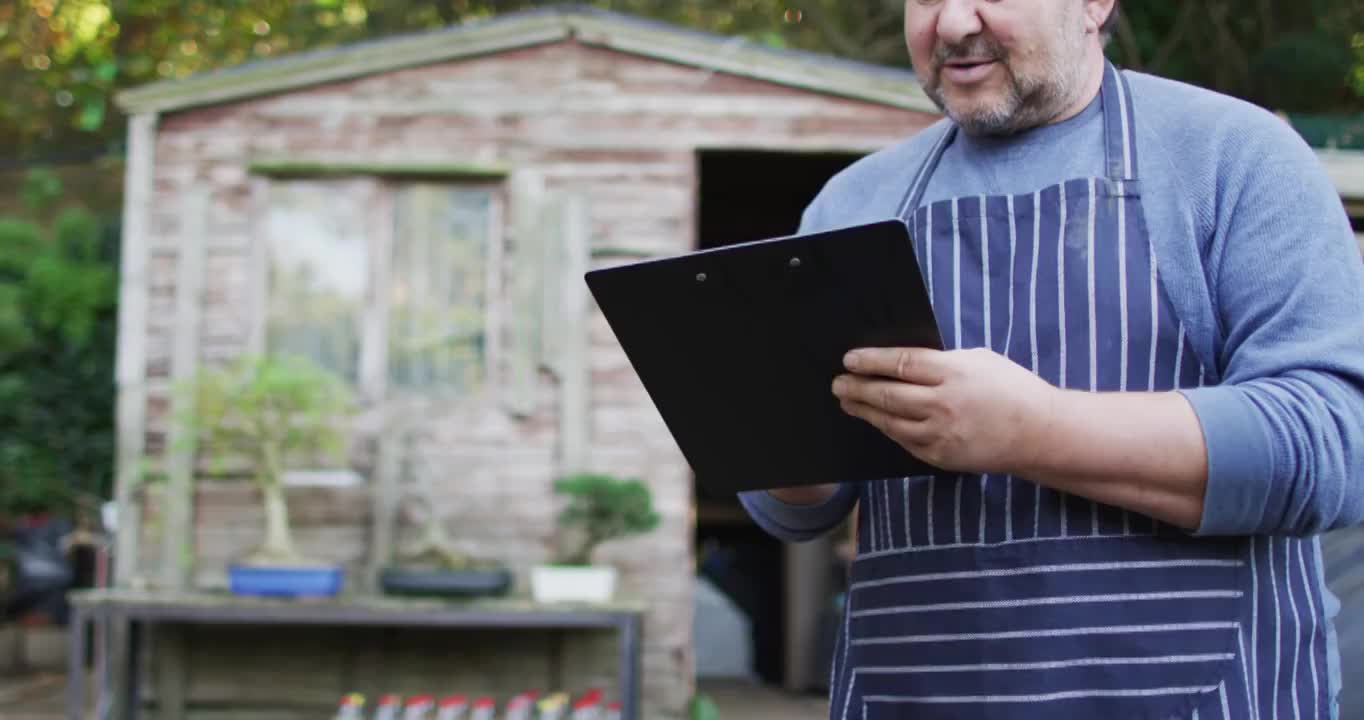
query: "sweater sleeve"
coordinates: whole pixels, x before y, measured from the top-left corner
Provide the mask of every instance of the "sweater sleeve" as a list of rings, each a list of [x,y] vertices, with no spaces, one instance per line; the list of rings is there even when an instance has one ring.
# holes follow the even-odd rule
[[[757,491],[740,494],[740,502],[757,524],[767,532],[780,540],[795,543],[813,540],[828,533],[841,524],[859,499],[859,484],[846,483],[839,486],[831,498],[817,505],[797,506],[783,502],[766,491]]]
[[[1267,114],[1250,119],[1220,165],[1211,241],[1207,250],[1207,270],[1221,341],[1216,359],[1221,378],[1220,385],[1184,391],[1201,423],[1207,447],[1209,470],[1200,535],[1313,534],[1364,522],[1364,264],[1337,192],[1312,151],[1291,129]]]

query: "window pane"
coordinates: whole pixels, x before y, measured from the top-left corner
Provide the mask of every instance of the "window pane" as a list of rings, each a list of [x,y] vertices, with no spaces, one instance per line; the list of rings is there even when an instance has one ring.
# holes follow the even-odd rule
[[[363,312],[369,267],[369,253],[365,233],[365,205],[368,198],[365,183],[357,181],[304,181],[272,184],[268,220],[268,234],[270,279],[267,315],[267,352],[301,354],[354,383],[358,382],[358,365]]]
[[[389,337],[388,362],[390,387],[454,390],[467,390],[482,383],[485,335],[485,291],[492,196],[489,189],[432,185],[411,185],[399,191],[395,204],[397,213],[389,291]]]

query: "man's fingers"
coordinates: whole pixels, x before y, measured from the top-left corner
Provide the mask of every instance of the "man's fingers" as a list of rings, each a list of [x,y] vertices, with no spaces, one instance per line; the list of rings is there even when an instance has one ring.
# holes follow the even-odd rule
[[[873,406],[853,401],[844,400],[841,404],[843,410],[848,414],[866,421],[885,435],[910,450],[929,446],[933,441],[934,434],[929,428],[927,422],[909,419],[885,412]]]
[[[891,415],[911,420],[924,420],[930,417],[933,392],[932,388],[891,380],[880,380],[850,375],[839,376],[834,385],[834,393],[840,400],[865,405]]]
[[[849,371],[862,375],[875,375],[899,380],[920,385],[937,385],[943,383],[945,372],[943,361],[944,352],[923,348],[866,348],[852,351],[845,356],[844,363]]]

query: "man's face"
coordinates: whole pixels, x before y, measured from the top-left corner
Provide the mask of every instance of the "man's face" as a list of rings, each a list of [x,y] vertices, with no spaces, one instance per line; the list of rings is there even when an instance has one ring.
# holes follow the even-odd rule
[[[952,119],[968,133],[980,135],[1005,135],[1050,122],[1076,102],[1087,68],[1084,62],[1089,42],[1095,41],[1097,29],[1094,19],[1096,0],[906,0],[905,25],[907,43],[913,65],[927,94]]]

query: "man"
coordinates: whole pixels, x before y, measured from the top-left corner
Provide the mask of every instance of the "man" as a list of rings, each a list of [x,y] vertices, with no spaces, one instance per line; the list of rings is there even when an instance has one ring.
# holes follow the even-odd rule
[[[804,213],[806,233],[900,216],[909,226],[948,352],[907,349],[854,350],[832,389],[846,412],[868,421],[919,458],[960,475],[750,493],[741,498],[755,519],[780,538],[799,542],[831,530],[858,506],[858,551],[833,669],[833,718],[1294,718],[1333,718],[1340,679],[1331,625],[1335,601],[1324,588],[1318,533],[1364,521],[1364,286],[1360,258],[1341,204],[1310,149],[1271,113],[1204,90],[1112,67],[1102,50],[1117,9],[1115,0],[908,0],[904,20],[908,47],[917,75],[947,117],[929,130],[863,160],[833,179]]]

